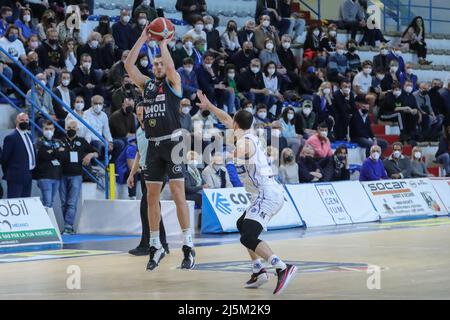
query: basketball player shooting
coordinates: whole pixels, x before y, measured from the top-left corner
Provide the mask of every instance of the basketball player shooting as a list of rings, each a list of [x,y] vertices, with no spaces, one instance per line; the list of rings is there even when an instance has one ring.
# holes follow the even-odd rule
[[[181,269],[191,269],[195,266],[192,234],[190,226],[189,211],[185,196],[184,177],[181,163],[175,163],[171,156],[172,150],[179,142],[181,135],[181,128],[178,110],[182,96],[182,88],[180,76],[177,72],[167,46],[174,34],[170,21],[164,18],[156,18],[151,25],[145,28],[140,37],[130,52],[125,62],[125,68],[131,79],[143,92],[143,102],[140,107],[144,109],[144,123],[146,138],[150,140],[146,157],[146,170],[143,175],[147,185],[149,222],[150,226],[150,257],[147,266],[148,271],[154,270],[165,256],[165,251],[160,242],[159,229],[161,214],[159,205],[161,186],[168,175],[169,184],[173,199],[176,205],[178,220],[183,233],[183,250],[184,258],[181,264]],[[151,79],[141,73],[135,64],[142,46],[152,39],[159,40],[161,55],[156,57],[153,62],[153,73],[156,79]],[[149,28],[156,24],[164,27],[162,34],[157,37],[150,35]],[[168,31],[169,26],[173,31]]]
[[[240,167],[240,177],[247,191],[252,194],[252,204],[237,221],[237,227],[241,236],[240,241],[247,249],[252,261],[252,274],[250,280],[246,283],[245,288],[258,288],[269,280],[268,273],[263,267],[260,257],[270,263],[276,270],[278,279],[274,294],[280,294],[286,287],[297,271],[297,266],[285,264],[271,249],[266,242],[259,239],[261,232],[267,229],[268,222],[283,207],[284,197],[281,185],[274,180],[274,175],[263,147],[252,130],[253,116],[250,112],[243,110],[238,111],[232,119],[227,113],[213,105],[202,92],[198,90],[197,95],[200,101],[198,105],[202,110],[207,110],[216,115],[217,119],[229,129],[233,129],[236,142],[234,154],[236,161],[236,165]]]

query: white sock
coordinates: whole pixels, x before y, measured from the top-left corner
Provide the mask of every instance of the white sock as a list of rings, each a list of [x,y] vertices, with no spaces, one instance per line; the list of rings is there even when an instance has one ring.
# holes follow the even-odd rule
[[[256,259],[252,261],[252,272],[254,273],[258,273],[263,269],[263,265],[261,259]]]
[[[193,242],[191,230],[192,229],[189,228],[182,230],[183,234],[183,244],[192,248],[193,246],[194,248]]]
[[[160,249],[162,246],[160,242],[160,232],[158,231],[150,231],[150,246],[152,246],[158,249]]]
[[[286,269],[286,264],[280,259],[275,255],[272,255],[269,259],[271,265],[277,269],[281,269],[282,270]]]

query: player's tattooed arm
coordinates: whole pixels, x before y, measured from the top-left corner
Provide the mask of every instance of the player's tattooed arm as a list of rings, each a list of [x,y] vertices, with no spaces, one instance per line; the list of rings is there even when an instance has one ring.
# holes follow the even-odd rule
[[[143,90],[146,82],[149,78],[141,73],[137,67],[136,64],[140,51],[142,47],[149,39],[147,32],[147,25],[143,31],[141,35],[129,53],[125,61],[124,66],[127,72],[134,84]]]
[[[198,99],[199,97],[200,103],[197,103],[200,109],[204,110],[208,110],[215,115],[220,122],[227,128],[229,129],[233,129],[233,120],[229,114],[218,108],[211,103],[207,97],[203,93],[200,89],[199,91],[198,89],[197,94]]]

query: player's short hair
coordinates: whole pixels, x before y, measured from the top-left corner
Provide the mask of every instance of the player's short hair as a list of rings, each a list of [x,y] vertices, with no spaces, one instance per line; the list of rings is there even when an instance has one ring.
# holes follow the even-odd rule
[[[252,127],[253,121],[253,115],[249,112],[244,110],[240,110],[235,114],[234,118],[234,122],[238,125],[240,129],[244,130],[248,130]]]

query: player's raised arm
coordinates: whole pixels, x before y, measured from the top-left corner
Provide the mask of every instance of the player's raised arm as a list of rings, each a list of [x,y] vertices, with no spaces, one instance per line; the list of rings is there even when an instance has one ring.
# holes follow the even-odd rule
[[[168,38],[161,41],[159,44],[161,56],[164,66],[167,79],[174,90],[178,92],[182,93],[182,89],[181,78],[177,71],[172,57],[168,48],[168,44],[172,38]]]
[[[197,96],[201,102],[196,104],[203,110],[205,109],[208,110],[216,116],[219,121],[223,124],[229,129],[233,129],[233,120],[229,114],[218,108],[212,104],[206,96],[201,92],[203,91],[198,90],[197,92]]]
[[[137,67],[136,64],[140,51],[142,47],[149,39],[147,32],[147,27],[145,27],[141,35],[131,50],[126,59],[124,65],[127,72],[134,84],[143,90],[146,82],[149,78],[141,73]]]

